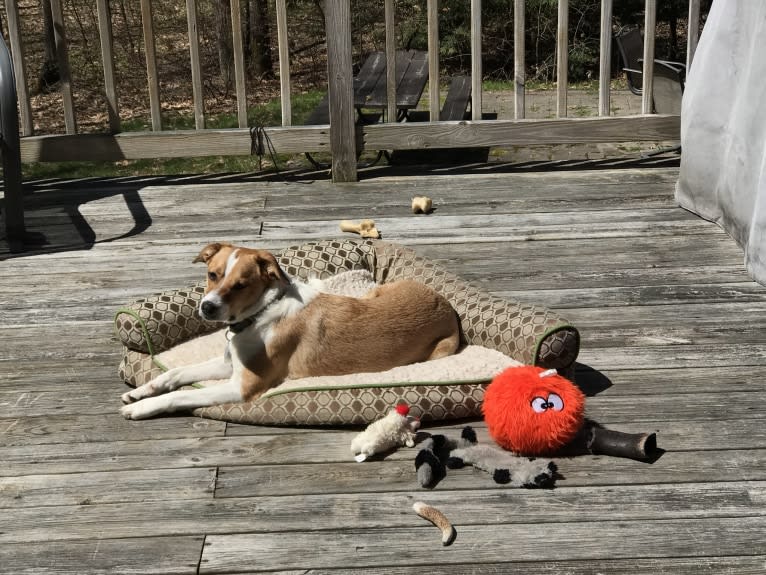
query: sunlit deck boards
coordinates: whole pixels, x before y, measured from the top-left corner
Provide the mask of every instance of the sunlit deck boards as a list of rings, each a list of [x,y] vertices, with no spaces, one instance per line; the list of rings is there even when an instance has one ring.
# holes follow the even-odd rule
[[[187,184],[132,181],[92,183],[55,190],[38,185],[28,203],[28,227],[48,240],[35,254],[2,261],[0,283],[0,573],[193,573],[254,571],[344,573],[603,573],[700,572],[763,573],[766,568],[766,411],[766,290],[748,279],[735,243],[716,227],[675,207],[672,197],[677,168],[511,173],[489,168],[466,175],[386,176],[386,169],[364,182],[334,186],[323,180]],[[202,243],[222,238],[277,248],[300,241],[338,236],[337,221],[373,216],[386,239],[405,243],[494,292],[559,308],[580,327],[583,339],[578,382],[589,392],[589,416],[624,431],[656,431],[665,454],[653,464],[590,456],[557,460],[563,477],[554,491],[511,490],[495,486],[488,475],[470,470],[454,471],[432,492],[417,488],[412,450],[401,450],[384,461],[354,464],[348,452],[352,431],[246,427],[182,416],[128,423],[117,414],[121,385],[116,376],[119,348],[112,335],[111,318],[116,307],[145,294],[198,281],[202,271],[190,262]],[[438,531],[411,512],[411,502],[420,499],[439,506],[456,523],[458,538],[450,548],[441,548]],[[430,195],[438,209],[430,216],[411,216],[408,206],[413,195]]]

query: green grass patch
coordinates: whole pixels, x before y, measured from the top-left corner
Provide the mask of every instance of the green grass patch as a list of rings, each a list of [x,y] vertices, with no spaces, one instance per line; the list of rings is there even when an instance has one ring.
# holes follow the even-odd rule
[[[23,178],[29,180],[52,178],[118,177],[141,175],[171,175],[213,173],[251,172],[259,169],[259,159],[252,156],[207,156],[205,157],[142,159],[113,162],[61,162],[27,163],[22,166]],[[264,104],[253,107],[248,111],[248,126],[281,126],[281,102],[277,98]],[[293,125],[301,125],[325,95],[319,90],[293,96],[291,103]],[[163,130],[185,130],[194,129],[195,123],[193,114],[165,113],[163,117]],[[213,129],[238,128],[237,114],[218,114],[206,116],[206,128]],[[128,120],[121,124],[123,132],[151,131],[151,120],[147,117]],[[310,165],[300,156],[279,155],[277,159],[279,167],[283,168],[288,160],[295,158],[302,165]],[[270,159],[264,157],[262,167],[266,169],[272,166]]]
[[[488,91],[506,91],[513,92],[515,88],[513,81],[505,81],[487,80],[482,83],[483,90]],[[567,85],[569,90],[577,90],[589,92],[597,92],[599,88],[599,81],[596,79],[575,82],[571,82]],[[543,81],[528,79],[525,84],[526,90],[545,91],[552,91],[557,89],[556,82]],[[611,84],[611,90],[622,90],[627,89],[627,84],[623,77],[612,79]]]

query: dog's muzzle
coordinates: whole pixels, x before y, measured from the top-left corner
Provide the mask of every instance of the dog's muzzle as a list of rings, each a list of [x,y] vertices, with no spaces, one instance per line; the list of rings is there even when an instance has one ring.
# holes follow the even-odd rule
[[[220,306],[210,301],[203,300],[200,305],[199,310],[200,315],[203,319],[210,320],[214,320],[216,319],[220,309]]]

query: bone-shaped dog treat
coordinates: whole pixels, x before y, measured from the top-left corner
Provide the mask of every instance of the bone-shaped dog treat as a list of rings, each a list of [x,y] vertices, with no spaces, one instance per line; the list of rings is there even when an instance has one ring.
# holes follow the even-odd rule
[[[374,220],[369,219],[365,219],[357,223],[345,220],[340,222],[340,230],[344,232],[350,232],[359,234],[363,238],[373,238],[378,239],[380,238],[380,234],[375,226]]]
[[[428,197],[423,196],[421,197],[414,197],[412,200],[412,211],[416,214],[420,213],[427,214],[432,211],[432,200]]]

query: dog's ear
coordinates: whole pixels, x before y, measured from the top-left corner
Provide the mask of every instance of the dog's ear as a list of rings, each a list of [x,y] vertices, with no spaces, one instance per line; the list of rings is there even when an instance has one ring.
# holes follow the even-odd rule
[[[219,251],[225,246],[230,246],[231,244],[219,242],[215,242],[206,246],[194,259],[192,263],[197,263],[202,262],[206,263]]]
[[[279,265],[275,257],[269,252],[262,251],[257,254],[256,260],[262,275],[269,279],[286,283],[287,281],[287,277]]]

